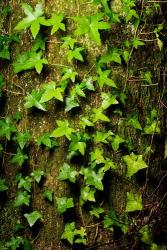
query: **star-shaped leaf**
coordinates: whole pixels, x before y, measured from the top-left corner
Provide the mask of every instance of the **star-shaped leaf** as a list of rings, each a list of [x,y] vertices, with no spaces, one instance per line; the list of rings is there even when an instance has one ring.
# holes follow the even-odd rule
[[[64,232],[63,233],[61,237],[61,239],[65,239],[66,240],[72,245],[73,245],[75,234],[75,222],[71,222],[73,223],[67,223],[65,226]]]
[[[63,90],[59,87],[56,88],[56,83],[53,81],[49,82],[48,84],[44,84],[42,87],[44,90],[44,92],[41,97],[40,102],[40,103],[44,103],[49,101],[50,100],[54,98],[60,101],[63,101],[63,97],[62,94]]]
[[[108,108],[112,105],[115,105],[119,103],[116,98],[116,96],[111,94],[112,93],[106,93],[102,92],[101,95],[103,101],[102,102],[101,108],[104,110]]]
[[[132,212],[137,210],[141,210],[143,209],[142,198],[141,194],[135,194],[131,192],[127,192],[127,201],[126,208],[126,212]]]
[[[42,218],[42,216],[38,211],[34,211],[32,212],[28,214],[29,213],[24,214],[24,216],[27,220],[30,227],[32,227],[38,220]]]
[[[80,204],[82,205],[86,202],[89,201],[93,202],[97,201],[95,199],[95,194],[96,190],[88,186],[84,186],[86,187],[81,188],[80,200]]]
[[[8,139],[6,140],[10,140],[10,139],[12,135],[12,133],[16,132],[16,129],[12,122],[12,120],[8,117],[4,118],[6,119],[1,119],[0,122],[0,136],[4,137],[4,136]]]
[[[40,3],[37,4],[34,11],[30,5],[26,4],[28,3],[23,3],[22,6],[22,8],[24,12],[26,15],[27,16],[16,25],[15,30],[20,31],[30,27],[33,37],[33,38],[37,38],[36,37],[40,29],[40,25],[42,25],[49,26],[50,24],[45,18],[45,17],[41,15],[43,15],[42,4]]]
[[[98,81],[98,83],[101,90],[105,84],[106,85],[112,87],[117,88],[117,87],[114,81],[108,77],[110,75],[111,71],[112,70],[108,70],[102,71],[100,68],[98,71],[97,83]]]
[[[13,156],[10,162],[13,164],[17,164],[21,167],[23,165],[24,161],[28,159],[28,156],[25,154],[19,149],[17,150],[17,154]]]
[[[127,166],[127,174],[125,174],[129,177],[131,177],[140,170],[148,167],[148,165],[144,162],[143,157],[142,155],[135,155],[133,152],[129,155],[123,156],[123,160],[124,160]]]
[[[70,48],[72,51],[74,48],[74,46],[77,41],[76,39],[71,37],[72,36],[66,36],[68,37],[64,37],[63,36],[62,41],[64,41],[63,46],[62,44],[61,48]]]
[[[15,202],[15,207],[22,206],[22,205],[29,206],[30,204],[30,200],[31,196],[29,195],[27,191],[22,191],[18,192]]]
[[[62,214],[63,213],[67,211],[69,209],[73,207],[74,207],[74,205],[73,198],[62,197],[60,198],[56,198],[57,204],[57,208],[58,212]]]
[[[68,62],[70,62],[74,59],[75,59],[82,62],[84,61],[83,57],[81,53],[81,52],[85,49],[81,47],[77,47],[72,50],[68,50],[67,54],[67,58]]]
[[[45,104],[41,103],[40,102],[42,96],[44,92],[44,90],[36,91],[37,90],[32,90],[31,94],[29,94],[25,97],[25,101],[26,101],[24,105],[24,107],[28,109],[34,107],[43,111],[47,111],[46,110]]]
[[[69,123],[68,120],[57,120],[57,122],[58,128],[53,131],[50,137],[54,137],[56,138],[64,136],[67,136],[65,137],[69,140],[71,140],[71,136],[70,138],[71,134],[75,131],[73,128],[69,127]]]
[[[28,132],[23,133],[19,132],[18,133],[14,138],[15,141],[17,141],[22,151],[25,146],[27,142],[29,142],[32,137],[30,133]]]
[[[65,31],[66,27],[65,29],[65,24],[63,23],[62,22],[64,18],[64,15],[62,14],[52,14],[52,17],[48,20],[46,21],[52,26],[51,35],[58,31],[60,29],[64,31]]]
[[[64,163],[62,167],[61,166],[60,171],[58,179],[61,180],[68,180],[73,183],[77,182],[76,181],[76,177],[78,176],[78,172],[76,171],[74,167],[72,167],[66,163]]]
[[[40,183],[41,180],[44,175],[44,171],[43,171],[39,169],[38,170],[34,170],[31,174],[31,175],[35,180],[37,183]]]

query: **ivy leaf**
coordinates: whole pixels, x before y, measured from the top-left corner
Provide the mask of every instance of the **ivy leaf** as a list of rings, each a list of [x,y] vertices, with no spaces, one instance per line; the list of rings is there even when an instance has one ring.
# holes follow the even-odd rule
[[[66,36],[68,37],[63,37],[62,39],[64,42],[62,46],[60,47],[63,48],[70,48],[72,51],[74,48],[74,46],[77,41],[76,39],[71,37],[72,36]]]
[[[101,95],[103,101],[102,102],[101,108],[104,110],[108,108],[112,105],[115,105],[119,103],[116,98],[117,97],[109,93],[106,93],[102,92]]]
[[[37,183],[40,183],[41,180],[44,175],[44,172],[43,171],[38,169],[39,170],[34,170],[31,174],[31,175],[35,180]]]
[[[58,142],[53,138],[50,138],[50,133],[45,133],[41,135],[36,141],[38,145],[38,146],[43,145],[44,145],[49,148],[51,149],[52,148],[59,146]]]
[[[48,20],[46,21],[52,26],[53,26],[51,31],[51,35],[52,35],[60,29],[64,31],[66,30],[64,22],[63,24],[62,22],[64,18],[64,15],[62,14],[52,14],[52,17]]]
[[[116,135],[113,139],[111,144],[114,151],[117,151],[119,148],[120,144],[121,144],[126,141],[118,135]]]
[[[141,236],[141,240],[146,244],[151,245],[152,241],[152,237],[151,232],[148,225],[146,225],[142,227],[139,231],[139,232]]]
[[[52,99],[55,98],[60,101],[63,101],[63,97],[62,94],[63,90],[60,87],[56,88],[56,83],[53,81],[49,82],[48,84],[44,84],[42,87],[44,90],[44,92],[41,97],[40,102],[40,103],[44,103],[47,102]]]
[[[29,94],[25,97],[25,101],[26,101],[24,105],[24,107],[28,109],[34,107],[43,111],[47,111],[46,110],[45,104],[41,103],[40,102],[42,96],[44,92],[43,90],[38,91],[34,90],[32,90],[31,94]]]
[[[115,134],[113,132],[109,130],[107,133],[102,132],[98,131],[97,130],[95,135],[93,135],[94,141],[97,145],[99,143],[103,143],[107,144],[108,143],[107,139],[111,137],[111,136]]]
[[[97,189],[99,190],[103,190],[104,189],[102,181],[104,176],[104,173],[99,171],[97,174],[93,169],[89,168],[82,167],[79,174],[84,175],[84,180],[87,186],[88,185],[93,186]]]
[[[86,146],[86,141],[88,141],[90,139],[88,135],[85,133],[86,134],[79,133],[75,133],[77,134],[72,134],[71,137],[71,142],[69,146],[69,151],[74,152],[78,151],[83,155],[85,154]]]
[[[60,214],[64,213],[65,212],[69,209],[73,207],[74,207],[74,205],[73,198],[62,197],[60,198],[56,198],[57,204],[57,209]]]
[[[103,149],[97,148],[92,152],[90,153],[91,161],[91,162],[95,162],[96,164],[100,164],[105,162],[105,160],[103,154]]]
[[[68,120],[63,120],[65,121],[59,120],[55,121],[57,122],[58,128],[53,131],[50,137],[54,137],[56,138],[64,136],[67,136],[65,137],[69,140],[71,140],[71,135],[74,131],[75,133],[75,130],[73,128],[69,127],[69,123]]]
[[[31,186],[32,178],[28,176],[27,175],[24,179],[22,176],[23,175],[18,174],[20,175],[16,176],[16,180],[18,183],[18,187],[19,189],[24,188],[26,191],[31,192]]]
[[[48,189],[49,190],[45,190],[43,193],[43,197],[47,199],[48,201],[52,202],[53,200],[53,191]]]
[[[82,205],[86,202],[89,201],[93,202],[97,201],[95,199],[95,191],[96,193],[95,189],[92,188],[88,186],[84,186],[86,187],[81,188],[80,200],[80,204]]]
[[[1,248],[4,250],[8,249],[15,250],[20,248],[23,244],[25,245],[24,242],[25,244],[25,239],[24,241],[23,237],[19,236],[14,237],[13,235],[11,238],[6,244],[5,248]],[[29,250],[28,248],[27,250]],[[7,247],[9,248],[6,248]]]
[[[74,167],[72,167],[66,163],[64,163],[62,167],[61,166],[60,171],[58,179],[61,180],[68,180],[73,183],[77,182],[76,181],[76,177],[78,176],[78,172],[76,171]]]
[[[96,218],[100,218],[100,214],[103,214],[104,213],[104,209],[100,207],[92,206],[92,210],[90,211],[90,215],[94,215]]]
[[[28,156],[25,154],[19,149],[18,148],[17,153],[14,157],[13,156],[10,162],[13,164],[17,164],[21,167],[23,165],[24,161],[28,159]]]
[[[110,28],[110,24],[104,21],[103,20],[103,14],[101,13],[96,14],[91,16],[82,16],[84,17],[78,16],[73,18],[75,22],[76,22],[78,27],[77,28],[74,33],[76,36],[80,36],[87,33],[91,39],[97,43],[97,45],[101,45],[101,40],[99,30],[105,30]]]
[[[15,127],[12,122],[12,120],[8,117],[4,118],[6,119],[1,119],[0,122],[0,136],[2,136],[2,137],[4,136],[8,139],[6,140],[10,140],[12,135],[12,133],[16,132],[17,131]]]
[[[109,70],[102,71],[100,68],[98,71],[98,75],[97,79],[100,89],[102,89],[104,85],[106,85],[112,87],[117,88],[117,87],[114,81],[108,77],[111,71]]]
[[[126,208],[126,212],[132,212],[137,210],[141,210],[143,209],[142,198],[141,194],[135,194],[131,192],[127,192],[127,201]]]
[[[28,214],[29,213],[24,214],[24,216],[27,220],[30,227],[32,227],[38,220],[42,218],[42,216],[38,211],[34,211],[32,212]]]
[[[143,160],[143,156],[141,155],[135,155],[133,152],[129,155],[123,156],[123,160],[124,160],[127,166],[127,174],[125,174],[129,177],[131,177],[140,170],[148,167],[148,166]]]
[[[135,38],[132,43],[134,47],[134,48],[138,49],[138,46],[142,46],[146,44],[145,43],[137,38]]]
[[[8,190],[8,188],[6,184],[5,185],[5,180],[1,178],[0,179],[0,192],[4,192],[4,191]]]
[[[78,74],[78,73],[74,71],[70,68],[64,68],[63,71],[62,81],[68,80],[69,79],[73,82],[75,82],[75,79]]]
[[[18,133],[14,138],[14,141],[15,139],[18,143],[21,149],[22,151],[28,141],[30,141],[32,137],[30,133],[28,132],[23,133],[19,132]]]
[[[30,5],[23,3],[22,6],[22,8],[27,17],[22,20],[16,25],[15,30],[20,31],[30,27],[31,29],[32,34],[34,39],[36,38],[37,34],[38,34],[40,29],[40,25],[50,26],[48,25],[50,25],[46,19],[41,15],[43,15],[42,4],[40,3],[37,4],[34,11]]]
[[[93,84],[92,77],[87,78],[83,79],[82,83],[80,85],[82,89],[87,89],[93,91],[95,91],[94,85]]]
[[[67,55],[67,61],[70,62],[74,59],[75,59],[82,62],[84,61],[82,54],[80,52],[84,50],[84,48],[80,47],[78,47],[73,50],[68,50]]]
[[[144,128],[144,133],[150,135],[151,134],[158,133],[159,135],[160,131],[160,122],[156,120],[155,120],[151,122],[146,124],[146,126]]]
[[[110,120],[104,113],[103,115],[103,110],[104,109],[100,108],[95,109],[97,108],[93,108],[92,112],[93,110],[93,123],[97,122],[99,120],[107,122],[111,121]]]
[[[120,54],[117,49],[113,49],[115,50],[110,51],[106,54],[100,57],[100,59],[98,63],[99,66],[103,66],[103,64],[108,64],[106,63],[114,62],[119,64],[123,63],[121,62],[121,58]]]
[[[147,72],[141,72],[141,76],[148,84],[152,84],[152,77],[153,77],[151,72],[149,71],[145,71]]]
[[[86,116],[85,116],[81,118],[80,123],[85,130],[86,125],[87,126],[90,127],[94,126],[94,123],[90,121],[88,117]]]
[[[138,115],[134,115],[130,117],[129,117],[127,121],[127,125],[134,127],[136,129],[142,130],[142,128],[137,116]]]
[[[71,110],[76,107],[79,107],[80,106],[78,102],[79,101],[77,101],[75,96],[72,95],[66,98],[66,103],[65,112],[69,112]]]
[[[42,70],[43,66],[43,64],[48,64],[48,62],[46,58],[43,58],[43,52],[40,50],[39,52],[35,52],[31,50],[30,51],[24,52],[21,54],[17,55],[17,57],[14,63],[13,62],[14,72],[17,73],[18,73],[24,70],[27,70],[35,68],[38,74],[40,74]]]
[[[30,204],[30,200],[31,196],[29,195],[27,191],[20,191],[22,192],[18,192],[15,202],[14,206],[16,207],[24,205],[27,206],[31,205]]]
[[[63,233],[61,237],[61,239],[65,239],[66,240],[72,245],[73,245],[75,234],[75,222],[71,222],[73,223],[69,223],[65,224],[65,228]]]
[[[75,243],[83,244],[86,245],[86,241],[85,236],[86,238],[86,232],[85,228],[81,227],[80,229],[75,229],[75,235],[77,236],[77,240],[76,238]]]

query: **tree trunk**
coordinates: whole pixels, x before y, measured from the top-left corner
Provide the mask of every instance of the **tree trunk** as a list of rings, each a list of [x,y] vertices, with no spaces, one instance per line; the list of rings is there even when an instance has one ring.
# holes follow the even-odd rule
[[[1,167],[2,176],[6,181],[8,188],[7,193],[2,199],[0,221],[1,225],[0,238],[2,242],[8,241],[11,237],[19,234],[15,232],[16,223],[20,223],[25,226],[20,235],[28,239],[33,250],[56,250],[71,249],[71,246],[61,241],[61,237],[65,222],[76,221],[77,228],[86,227],[88,249],[147,249],[145,244],[138,241],[140,228],[146,224],[150,224],[153,234],[153,241],[159,245],[167,244],[164,225],[166,218],[165,205],[166,192],[165,188],[166,174],[166,126],[167,122],[165,98],[166,92],[166,41],[164,41],[164,47],[160,50],[157,44],[156,34],[152,33],[157,25],[164,22],[164,28],[167,22],[163,11],[167,5],[162,3],[159,9],[148,16],[147,20],[142,20],[136,31],[131,23],[127,25],[113,24],[109,32],[103,31],[101,35],[102,39],[102,47],[98,46],[86,36],[78,37],[79,44],[87,49],[86,63],[77,63],[73,65],[79,76],[78,81],[87,76],[96,76],[95,59],[107,52],[108,47],[121,47],[124,40],[132,40],[138,36],[146,45],[131,49],[131,58],[128,65],[124,62],[123,64],[111,63],[108,68],[112,70],[112,78],[117,84],[120,90],[127,94],[126,105],[121,104],[122,117],[111,109],[108,114],[111,121],[107,125],[100,122],[96,123],[96,130],[106,131],[110,130],[127,140],[131,140],[134,147],[132,151],[137,155],[142,155],[149,168],[140,171],[131,179],[124,177],[126,166],[121,157],[129,154],[129,148],[113,151],[111,146],[105,148],[103,143],[99,146],[104,149],[106,156],[110,158],[119,166],[118,171],[110,171],[104,177],[104,191],[99,193],[97,197],[106,211],[113,208],[120,217],[125,213],[127,192],[133,191],[142,193],[144,208],[139,213],[130,215],[135,218],[137,224],[129,227],[128,234],[120,237],[120,232],[104,229],[98,220],[92,220],[85,207],[81,209],[79,205],[79,186],[58,180],[59,171],[64,162],[68,162],[67,158],[69,142],[63,137],[58,139],[60,146],[54,150],[39,147],[34,142],[42,133],[53,131],[56,127],[56,120],[67,119],[77,132],[80,128],[80,121],[82,113],[88,105],[97,109],[101,103],[100,90],[87,93],[86,100],[81,101],[81,111],[64,112],[64,105],[57,101],[49,103],[47,113],[24,109],[25,97],[34,89],[39,89],[42,84],[53,80],[59,83],[61,76],[62,65],[67,65],[67,61],[64,55],[64,50],[60,48],[62,36],[71,35],[75,28],[71,17],[87,15],[97,13],[99,7],[86,0],[74,0],[68,1],[56,0],[42,1],[45,16],[50,17],[51,13],[65,13],[67,32],[60,31],[51,36],[46,27],[43,34],[47,36],[45,54],[48,62],[39,76],[34,69],[14,74],[12,64],[18,54],[28,50],[32,47],[32,38],[30,30],[22,31],[19,44],[14,43],[11,48],[11,59],[9,63],[3,60],[0,64],[0,69],[5,79],[5,91],[1,113],[1,117],[12,116],[19,110],[22,114],[22,119],[17,125],[17,130],[21,132],[30,131],[33,137],[27,153],[29,158],[23,170],[10,164],[11,155],[16,153],[17,145],[11,141],[3,141],[4,151]],[[20,172],[29,175],[35,169],[39,169],[45,172],[45,178],[39,185],[33,182],[31,208],[17,208],[13,206],[17,191],[15,176]],[[157,120],[160,121],[161,132],[158,134],[146,135],[133,127],[125,126],[125,119],[132,114],[138,114],[142,127],[145,126],[147,118],[153,108],[157,109],[158,115]],[[16,25],[24,15],[21,8],[21,1],[11,1],[0,2],[0,9],[9,4],[11,8],[11,12],[6,19],[0,21],[1,34],[5,32],[12,34]],[[75,210],[69,217],[60,215],[57,210],[56,197],[74,196],[76,201]],[[36,210],[42,214],[42,221],[33,227],[29,228],[23,214]],[[43,193],[46,188],[54,191],[54,202],[51,203],[44,199]],[[152,71],[152,84],[140,79],[140,72]],[[137,10],[141,15],[149,5],[142,1],[138,1]],[[80,157],[73,163],[77,170],[85,160]],[[39,1],[32,0],[27,3],[35,6]],[[120,1],[116,0],[111,3],[118,8]],[[146,150],[150,146],[153,151],[147,154]],[[90,151],[97,146],[95,144],[89,146]],[[104,87],[105,92],[112,90],[108,87]],[[162,34],[167,30],[163,28]]]

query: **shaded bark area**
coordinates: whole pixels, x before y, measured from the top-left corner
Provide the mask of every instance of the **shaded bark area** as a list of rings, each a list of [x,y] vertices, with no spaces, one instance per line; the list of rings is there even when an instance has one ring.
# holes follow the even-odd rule
[[[154,40],[137,49],[132,51],[132,58],[129,65],[132,75],[128,74],[126,65],[111,64],[112,76],[119,87],[127,93],[128,99],[125,107],[122,107],[123,113],[122,119],[111,110],[109,114],[111,121],[110,125],[96,124],[97,129],[108,130],[110,129],[126,139],[130,138],[134,146],[134,153],[145,155],[146,148],[151,145],[155,152],[145,157],[150,169],[146,171],[140,171],[131,181],[121,177],[125,170],[125,165],[121,158],[122,152],[116,154],[109,148],[105,148],[105,153],[113,159],[120,167],[119,173],[110,173],[104,183],[104,196],[100,195],[99,201],[103,201],[106,211],[113,207],[120,215],[124,214],[126,203],[126,192],[130,190],[142,191],[145,206],[138,219],[140,222],[138,228],[132,228],[128,236],[122,236],[115,239],[112,232],[105,230],[100,224],[89,229],[89,224],[97,224],[83,211],[74,214],[78,227],[83,226],[83,216],[88,235],[88,244],[91,249],[146,249],[144,245],[137,245],[136,237],[141,226],[147,223],[151,223],[153,228],[155,241],[159,244],[166,244],[167,240],[165,234],[167,229],[163,229],[163,224],[167,217],[165,210],[166,168],[165,148],[167,119],[166,112],[166,46],[164,42],[164,48],[161,52]],[[7,92],[5,103],[5,111],[1,113],[2,116],[15,114],[17,110],[21,111],[23,118],[17,126],[18,131],[31,131],[34,140],[45,132],[50,132],[55,128],[57,119],[69,118],[70,125],[76,129],[80,129],[79,123],[81,115],[85,110],[87,102],[92,107],[98,107],[101,100],[98,93],[88,95],[86,101],[82,103],[82,109],[75,113],[64,113],[64,106],[57,102],[53,102],[49,104],[47,113],[28,111],[24,109],[25,96],[34,88],[38,89],[41,84],[54,80],[59,83],[62,66],[67,64],[64,55],[65,51],[60,48],[61,36],[72,33],[74,29],[73,23],[70,18],[77,15],[84,15],[97,12],[97,8],[87,1],[80,1],[44,0],[43,4],[46,17],[53,12],[63,12],[67,17],[67,29],[66,33],[60,32],[50,37],[48,31],[44,30],[47,36],[46,49],[45,54],[49,63],[39,75],[33,70],[17,74],[13,73],[12,63],[6,63],[0,64],[1,70],[5,77]],[[66,160],[68,148],[68,142],[64,138],[59,140],[60,147],[52,152],[38,147],[33,142],[30,146],[28,151],[29,159],[23,170],[29,175],[33,169],[40,169],[44,171],[46,176],[42,184],[37,186],[34,182],[33,189],[32,208],[41,212],[43,216],[43,221],[31,230],[27,227],[23,235],[29,238],[34,250],[56,250],[71,249],[71,247],[61,242],[61,236],[65,219],[57,213],[56,204],[51,204],[44,199],[42,194],[45,188],[53,189],[55,197],[68,196],[76,190],[78,186],[71,186],[57,180],[60,168]],[[0,219],[1,223],[0,240],[8,240],[10,236],[14,234],[14,228],[19,219],[24,224],[26,224],[22,214],[30,210],[23,211],[12,206],[17,192],[15,180],[15,176],[20,170],[9,163],[11,153],[16,153],[16,145],[6,142],[5,155],[2,161],[2,173],[6,180],[9,188],[7,195],[2,203]],[[86,37],[78,38],[79,42],[87,47],[87,59],[85,64],[77,64],[73,65],[81,80],[86,74],[94,77],[95,71],[94,63],[97,56],[105,54],[108,46],[121,46],[121,39],[127,36],[123,34],[124,26],[112,25],[109,36],[102,33],[103,45],[100,49]],[[143,127],[147,116],[153,107],[158,110],[158,117],[161,122],[161,135],[144,136],[132,128],[124,126],[124,119],[130,114],[137,112]],[[163,11],[167,4],[163,4],[156,15],[151,15],[149,20],[138,28],[143,40],[151,40],[155,38],[144,34],[152,31],[157,24],[166,21]],[[3,23],[4,28],[11,33],[17,23],[23,15],[20,6],[21,1],[9,1],[12,11],[7,23]],[[18,53],[28,50],[32,45],[31,33],[27,31],[21,34],[21,44],[12,46],[12,61]],[[158,85],[149,86],[141,81],[136,81],[134,77],[139,77],[140,70],[145,71],[150,70],[153,74],[153,82]],[[134,39],[134,31],[130,30],[128,35],[128,39]],[[38,1],[26,1],[30,4],[36,5]],[[139,11],[141,11],[141,5],[139,0]],[[163,243],[159,238],[164,236]],[[78,199],[77,191],[74,199]],[[79,163],[75,162],[76,168]]]

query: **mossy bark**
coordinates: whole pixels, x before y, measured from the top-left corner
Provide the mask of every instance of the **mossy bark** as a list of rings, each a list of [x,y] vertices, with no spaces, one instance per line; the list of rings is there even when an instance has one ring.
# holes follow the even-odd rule
[[[148,184],[143,186],[143,179],[140,183],[141,175],[137,176],[135,180],[130,181],[122,177],[122,173],[125,172],[125,165],[121,159],[122,153],[115,154],[110,149],[106,150],[106,154],[113,157],[115,162],[120,166],[120,174],[115,174],[111,173],[108,177],[104,185],[105,190],[104,205],[107,209],[114,208],[120,215],[124,213],[126,204],[126,192],[130,190],[142,190],[145,205],[155,201],[157,196],[158,203],[161,199],[161,184],[155,195],[151,195],[161,179],[163,174],[165,163],[164,154],[165,150],[166,126],[166,107],[164,101],[165,91],[166,57],[166,53],[165,49],[160,52],[155,40],[147,42],[137,50],[132,50],[132,58],[129,64],[129,69],[133,69],[133,76],[138,77],[140,70],[146,71],[149,70],[153,73],[155,85],[150,86],[129,76],[126,65],[119,66],[115,64],[111,65],[112,76],[115,81],[122,90],[126,91],[128,98],[126,105],[123,109],[123,116],[121,120],[119,115],[110,112],[111,123],[107,126],[102,126],[103,128],[112,130],[127,139],[132,139],[135,154],[144,154],[147,147],[152,145],[154,149],[154,153],[150,156],[145,158],[149,165],[149,169],[144,178]],[[87,1],[73,0],[69,1],[55,0],[45,0],[43,3],[45,15],[49,17],[52,12],[64,13],[67,18],[67,31],[64,33],[59,32],[55,35],[51,36],[45,31],[47,36],[45,57],[46,56],[49,63],[39,76],[34,69],[17,75],[13,74],[12,62],[20,52],[28,50],[32,45],[32,40],[30,32],[26,31],[21,34],[21,43],[13,45],[11,59],[10,63],[1,64],[1,70],[5,77],[5,82],[7,91],[5,109],[3,115],[13,115],[17,111],[22,111],[23,118],[18,125],[18,131],[30,131],[35,139],[44,132],[52,132],[56,125],[56,119],[67,118],[72,126],[77,130],[79,126],[81,112],[74,114],[68,114],[64,112],[64,106],[57,102],[53,102],[49,105],[47,113],[35,112],[27,111],[24,107],[25,97],[33,88],[38,89],[42,83],[46,83],[52,80],[59,82],[60,78],[62,65],[66,65],[66,60],[64,56],[64,50],[60,49],[61,36],[67,33],[71,35],[74,29],[71,17],[78,15],[84,15],[97,12],[97,7]],[[68,147],[66,139],[61,139],[59,148],[52,152],[40,148],[32,144],[29,148],[29,161],[25,170],[28,174],[35,169],[40,169],[44,171],[46,175],[44,182],[40,185],[33,184],[32,209],[40,211],[43,216],[43,222],[32,230],[26,228],[24,236],[29,237],[33,250],[55,250],[70,249],[71,247],[61,242],[61,236],[63,229],[63,217],[58,214],[55,204],[51,204],[44,199],[42,194],[45,188],[53,189],[55,196],[60,197],[64,195],[70,195],[74,188],[67,184],[57,180],[59,169],[66,160]],[[2,163],[2,171],[7,181],[9,188],[5,203],[3,203],[0,217],[1,223],[0,240],[8,240],[14,233],[14,227],[19,219],[24,224],[25,222],[22,215],[24,211],[14,208],[13,205],[17,190],[15,181],[15,176],[20,170],[9,164],[9,155],[6,154]],[[109,35],[103,34],[103,44],[101,48],[98,47],[86,37],[78,39],[81,44],[86,45],[87,50],[87,63],[73,65],[78,73],[81,79],[88,73],[92,76],[95,74],[94,59],[107,51],[107,47],[111,45],[116,46],[120,45],[120,40],[127,36],[123,32],[124,26],[118,25],[113,25]],[[135,238],[130,238],[130,242],[125,238],[119,241],[114,242],[112,232],[103,229],[97,225],[88,230],[90,235],[88,244],[96,249],[131,249],[131,245],[135,243]],[[149,111],[155,107],[158,111],[158,116],[161,123],[161,134],[154,136],[144,136],[133,128],[125,127],[123,122],[125,117],[129,114],[137,112],[143,127]],[[12,11],[8,19],[8,23],[3,23],[4,29],[11,34],[16,24],[23,15],[20,5],[22,1],[9,1]],[[160,8],[157,15],[152,14],[145,24],[143,33],[152,31],[157,23],[166,21]],[[84,224],[88,226],[94,222],[83,211],[83,215],[78,212],[76,219],[78,225],[83,226],[82,218],[84,215]],[[87,97],[87,100],[92,107],[98,107],[100,102],[98,92]],[[16,145],[10,145],[7,142],[5,151],[14,153]],[[129,39],[133,39],[135,34],[132,26],[129,25],[128,35]],[[147,35],[143,35],[142,40],[152,40]],[[29,4],[36,5],[38,1],[28,1]],[[144,220],[147,216],[143,213],[140,217]],[[86,105],[86,102],[82,102],[82,111]],[[96,248],[96,243],[104,245]],[[150,215],[151,211],[146,208],[146,212]],[[102,127],[97,124],[97,129]],[[141,7],[139,3],[139,12]]]

